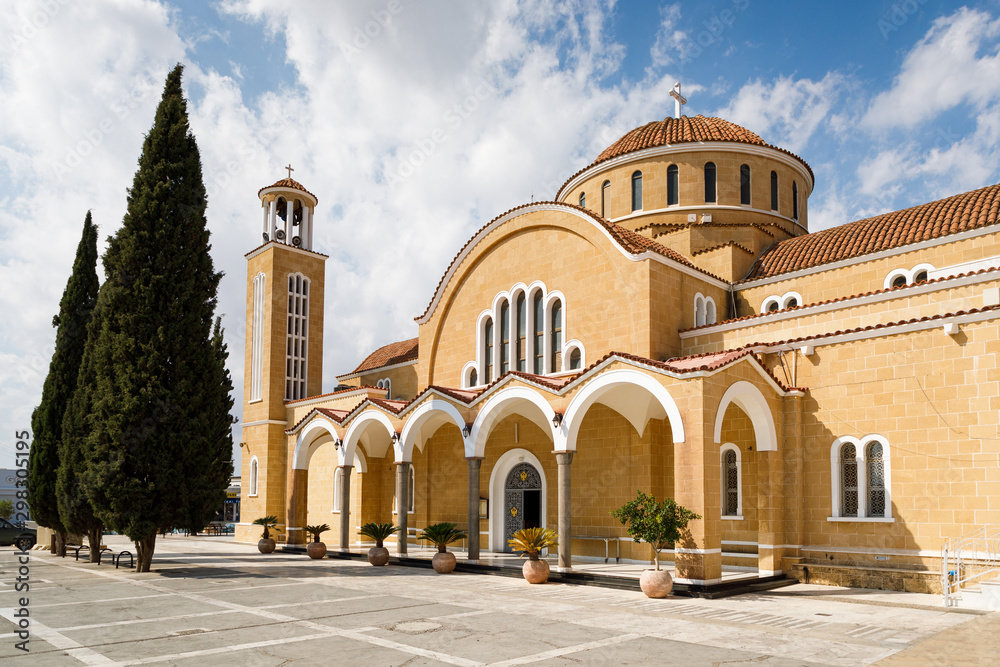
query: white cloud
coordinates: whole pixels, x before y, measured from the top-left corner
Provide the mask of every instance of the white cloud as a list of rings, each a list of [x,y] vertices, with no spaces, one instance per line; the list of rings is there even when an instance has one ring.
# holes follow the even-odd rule
[[[660,25],[653,45],[650,50],[651,65],[655,67],[669,66],[675,63],[677,59],[684,56],[684,47],[689,41],[687,33],[676,28],[681,17],[681,7],[679,2],[662,6],[660,10]]]

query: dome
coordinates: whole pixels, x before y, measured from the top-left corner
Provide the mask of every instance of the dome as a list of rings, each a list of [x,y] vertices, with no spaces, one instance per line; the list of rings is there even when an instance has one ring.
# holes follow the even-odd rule
[[[812,171],[804,160],[790,152],[767,143],[757,134],[739,125],[723,119],[699,115],[694,117],[666,118],[661,121],[655,121],[629,131],[600,154],[591,166],[622,155],[649,148],[668,145],[688,143],[717,142],[735,142],[765,147],[777,150],[792,156],[802,163],[812,176]]]
[[[258,192],[258,198],[266,190],[274,188],[295,189],[309,195],[318,204],[318,198],[301,184],[293,179],[289,178],[283,178],[271,185],[260,189]]]

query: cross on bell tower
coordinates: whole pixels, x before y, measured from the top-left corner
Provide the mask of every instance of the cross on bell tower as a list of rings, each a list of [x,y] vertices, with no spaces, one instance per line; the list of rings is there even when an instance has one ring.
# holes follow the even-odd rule
[[[290,164],[285,167],[284,167],[288,172],[288,178],[291,179],[291,172],[295,170],[293,168]]]

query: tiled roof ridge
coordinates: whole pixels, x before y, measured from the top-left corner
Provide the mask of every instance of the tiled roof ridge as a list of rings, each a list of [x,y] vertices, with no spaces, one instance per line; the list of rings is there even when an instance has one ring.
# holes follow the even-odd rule
[[[299,182],[293,179],[287,177],[277,181],[271,185],[261,188],[258,192],[258,198],[264,190],[271,188],[278,187],[296,189],[302,191],[309,195],[318,202],[318,197],[313,193],[309,191]]]
[[[692,255],[695,256],[729,246],[734,246],[752,255],[756,254],[752,250],[734,241],[728,241],[716,245],[693,252]]]
[[[749,320],[786,312],[835,303],[901,290],[905,290],[924,285],[997,271],[1000,271],[1000,267],[992,267],[935,278],[917,283],[880,289],[801,305],[765,313],[757,313],[737,318],[733,318],[709,324],[677,330],[680,333],[710,327]]]
[[[337,424],[342,424],[345,418],[350,414],[351,410],[333,409],[329,408],[313,407],[297,422],[291,427],[285,429],[285,433],[292,433],[315,413],[318,412],[334,420]],[[339,416],[333,414],[328,414],[335,412],[345,413]]]
[[[265,242],[249,251],[244,254],[244,257],[247,257],[268,245],[268,244],[272,244],[284,246],[289,246],[287,244],[281,243],[275,240],[272,240]],[[288,247],[293,247],[298,250],[314,254],[326,258],[330,257],[323,253],[318,252],[314,250],[307,249],[296,246],[290,246]]]
[[[793,234],[776,223],[769,222],[765,223],[756,222],[738,223],[725,223],[717,222],[705,223],[695,222],[693,223],[650,223],[635,229],[636,233],[646,230],[650,230],[656,227],[664,227],[653,234],[654,240],[659,237],[683,229],[695,227],[707,228],[750,227],[754,228],[774,239],[776,235],[764,227],[777,228],[790,237],[795,237]]]
[[[384,367],[418,359],[419,351],[419,336],[403,340],[391,342],[378,348],[365,357],[355,369],[342,375],[353,375],[362,373],[372,372]]]
[[[647,249],[678,262],[718,280],[722,279],[696,266],[680,254],[650,239],[606,219],[583,207],[566,202],[540,201],[518,205],[496,216],[473,233],[452,259],[434,290],[431,299],[422,314],[413,319],[419,320],[427,316],[436,297],[444,285],[445,279],[466,250],[481,233],[497,221],[518,210],[541,205],[556,205],[573,209],[584,213],[605,228],[616,242],[623,248],[633,254],[639,254]]]
[[[284,402],[284,406],[293,406],[298,403],[306,401],[334,396],[338,394],[342,394],[365,389],[369,389],[379,391],[384,391],[384,388],[373,387],[369,385],[359,385],[359,386],[346,389],[335,390],[335,391],[313,396],[309,396],[299,399]]]
[[[566,185],[580,174],[601,163],[619,156],[659,146],[693,143],[727,142],[742,143],[764,147],[779,151],[797,160],[804,165],[814,182],[815,176],[811,168],[804,159],[792,152],[766,142],[757,134],[741,126],[721,118],[698,115],[693,117],[683,116],[676,118],[669,116],[660,121],[653,121],[628,131],[608,147],[591,163],[570,176],[556,192],[560,194]]]
[[[748,282],[905,246],[995,224],[1000,216],[1000,183],[918,205],[865,218],[827,229],[779,241],[761,255],[741,282]]]

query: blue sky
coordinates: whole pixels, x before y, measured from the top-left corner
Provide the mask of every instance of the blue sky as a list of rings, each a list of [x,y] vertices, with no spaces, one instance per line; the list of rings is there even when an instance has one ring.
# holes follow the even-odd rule
[[[402,0],[359,2],[232,0],[163,3],[152,0],[33,0],[12,4],[0,33],[0,275],[7,288],[0,295],[0,418],[10,433],[27,428],[41,392],[55,335],[50,323],[68,276],[85,212],[91,209],[104,239],[119,227],[144,132],[148,131],[166,73],[175,62],[184,62],[192,125],[202,151],[215,265],[226,273],[219,291],[239,409],[242,401],[246,252],[257,244],[258,189],[282,177],[290,161],[297,179],[318,195],[317,242],[327,260],[325,389],[377,346],[417,335],[413,317],[423,311],[446,265],[472,232],[503,211],[529,200],[550,198],[561,183],[627,130],[673,113],[669,87],[681,80],[689,102],[685,113],[723,116],[802,156],[817,173],[808,223],[815,230],[998,182],[1000,170],[1000,0],[961,3],[927,0],[815,3],[738,0],[668,3],[595,0],[478,3]],[[0,467],[13,465],[13,436],[0,441]]]

